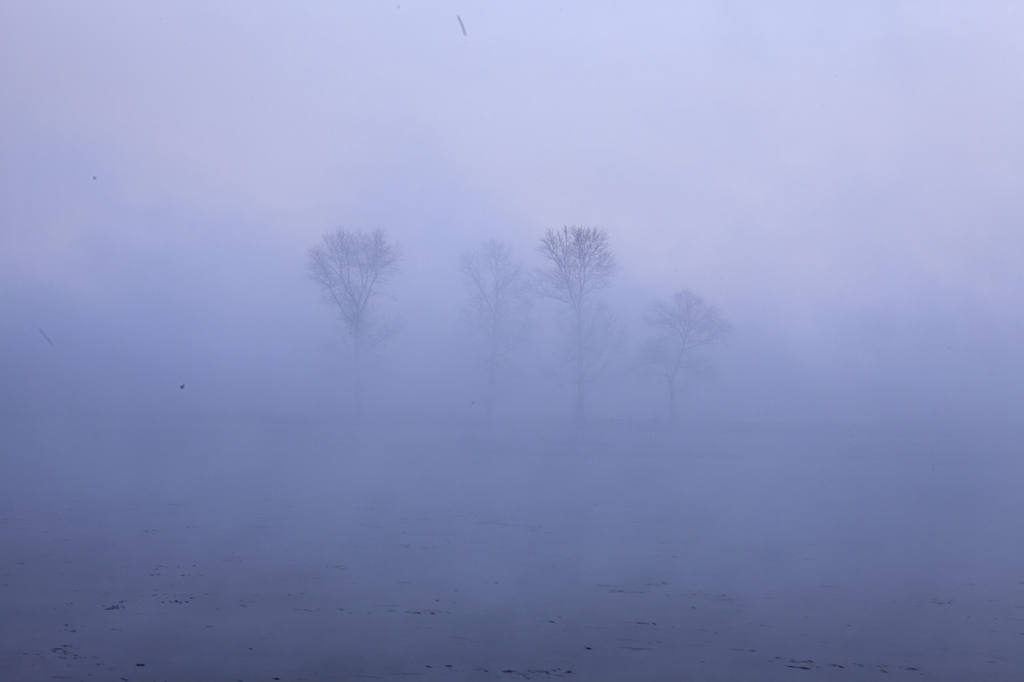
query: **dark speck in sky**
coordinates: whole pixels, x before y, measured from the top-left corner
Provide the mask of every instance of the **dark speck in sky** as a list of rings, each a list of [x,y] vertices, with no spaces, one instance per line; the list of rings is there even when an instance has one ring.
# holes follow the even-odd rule
[[[54,344],[50,337],[48,336],[42,328],[37,329],[42,336],[49,344],[49,345],[54,346]]]

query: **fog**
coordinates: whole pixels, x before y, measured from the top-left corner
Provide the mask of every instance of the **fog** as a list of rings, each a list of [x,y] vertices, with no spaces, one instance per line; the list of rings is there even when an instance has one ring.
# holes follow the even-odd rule
[[[1024,672],[1024,549],[1020,541],[1024,301],[1022,10],[1010,3],[894,2],[502,3],[394,2],[329,3],[0,3],[0,535],[0,678],[125,680],[578,679],[590,680],[1019,679]],[[399,257],[368,300],[380,333],[364,343],[311,272],[312,249],[336,231],[383,234]],[[541,240],[565,227],[592,227],[605,237],[615,269],[575,312],[551,287],[553,263]],[[682,354],[674,410],[650,356],[676,341],[652,324],[652,305],[690,291],[722,317],[721,333]],[[503,326],[484,331],[465,263],[494,239],[506,247],[523,297]]]

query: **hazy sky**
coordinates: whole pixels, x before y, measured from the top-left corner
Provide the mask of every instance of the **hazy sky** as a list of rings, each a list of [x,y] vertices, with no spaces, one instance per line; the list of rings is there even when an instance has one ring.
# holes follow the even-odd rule
[[[403,245],[405,276],[393,294],[414,328],[429,304],[450,308],[458,253],[488,235],[506,236],[529,259],[541,229],[566,223],[592,223],[608,229],[622,265],[623,300],[690,285],[720,305],[747,334],[736,341],[747,352],[769,336],[812,367],[849,363],[881,372],[924,355],[937,360],[909,373],[955,372],[980,382],[1020,371],[1012,356],[1021,333],[1024,70],[1024,12],[1017,3],[894,2],[512,3],[386,2],[226,3],[3,2],[0,6],[0,283],[9,320],[4,344],[28,366],[37,361],[37,326],[57,328],[74,315],[108,354],[152,344],[176,374],[197,347],[224,365],[323,350],[332,329],[304,272],[305,249],[324,231],[340,226],[387,228]],[[274,342],[269,331],[300,338],[302,342]]]

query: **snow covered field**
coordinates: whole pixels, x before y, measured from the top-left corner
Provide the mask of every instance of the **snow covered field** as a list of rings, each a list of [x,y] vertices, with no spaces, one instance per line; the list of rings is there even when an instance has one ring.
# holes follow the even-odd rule
[[[1005,435],[911,437],[851,430],[811,434],[731,431],[668,435],[648,426],[597,425],[583,435],[542,427],[373,427],[354,439],[329,424],[233,419],[219,423],[176,421],[145,427],[112,421],[22,424],[3,435],[0,490],[0,677],[4,680],[481,680],[1020,680],[1024,674],[1024,462]]]

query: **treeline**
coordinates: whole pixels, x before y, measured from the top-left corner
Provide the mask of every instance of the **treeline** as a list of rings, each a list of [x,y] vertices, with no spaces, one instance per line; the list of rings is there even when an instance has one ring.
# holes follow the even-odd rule
[[[605,369],[621,345],[621,326],[602,295],[619,270],[606,231],[591,226],[567,226],[544,231],[537,246],[542,261],[539,267],[529,270],[504,241],[490,240],[461,256],[465,311],[482,357],[484,411],[490,416],[495,410],[504,371],[522,349],[531,321],[532,303],[537,299],[549,299],[557,305],[567,352],[563,358],[572,378],[576,419],[585,419],[588,387]],[[356,411],[363,409],[364,354],[382,345],[396,329],[382,313],[379,299],[400,267],[399,247],[382,231],[338,230],[326,234],[308,251],[308,271],[330,305],[337,310],[351,344],[353,362],[352,392]],[[663,379],[669,414],[676,415],[678,390],[686,362],[693,350],[716,343],[731,330],[719,310],[685,287],[651,303],[644,319],[648,333],[632,354],[638,369]]]

